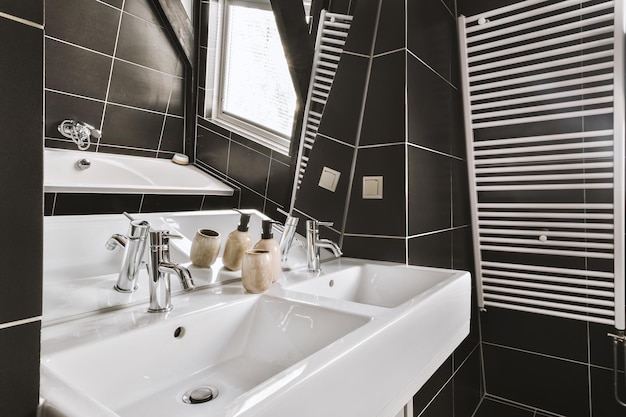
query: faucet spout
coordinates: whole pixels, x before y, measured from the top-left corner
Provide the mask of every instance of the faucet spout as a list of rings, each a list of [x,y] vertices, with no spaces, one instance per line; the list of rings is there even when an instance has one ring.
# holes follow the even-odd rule
[[[170,234],[166,231],[160,231],[150,230],[150,263],[148,268],[149,276],[149,286],[150,300],[148,312],[165,312],[170,311],[173,307],[171,301],[171,291],[170,274],[175,274],[179,279],[184,290],[189,291],[194,289],[195,287],[192,277],[188,269],[170,261],[169,242]]]
[[[189,291],[195,289],[195,285],[192,277],[190,271],[186,267],[176,264],[169,262],[162,262],[159,266],[159,272],[169,274],[173,274],[177,276],[184,291]]]
[[[343,254],[339,246],[334,242],[328,239],[319,239],[319,225],[332,226],[332,223],[326,222],[320,222],[316,220],[307,220],[306,226],[307,234],[307,269],[311,272],[320,272],[320,248],[324,247],[331,250],[336,258]]]
[[[315,244],[318,248],[321,247],[329,249],[332,251],[335,257],[339,257],[343,255],[343,253],[340,247],[334,242],[328,239],[320,239],[315,242]]]

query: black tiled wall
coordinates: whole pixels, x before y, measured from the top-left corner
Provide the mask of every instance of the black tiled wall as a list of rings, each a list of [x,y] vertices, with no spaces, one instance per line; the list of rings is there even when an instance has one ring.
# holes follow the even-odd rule
[[[453,2],[430,0],[411,2],[400,0],[368,1],[350,2],[354,19],[332,89],[296,202],[296,210],[304,216],[333,221],[335,225],[325,232],[342,242],[344,253],[350,256],[448,268],[473,269],[468,209],[468,196],[457,62],[452,55],[456,50],[456,13]],[[474,308],[471,334],[415,397],[414,412],[416,416],[471,416],[483,396],[477,315]],[[383,200],[362,199],[362,176],[384,176]],[[337,189],[334,193],[317,186],[324,165],[341,172]]]
[[[0,1],[0,58],[0,89],[2,96],[0,103],[0,125],[2,148],[0,155],[0,194],[2,198],[0,205],[0,227],[6,235],[0,250],[0,262],[3,266],[0,278],[0,416],[14,416],[35,417],[38,403],[41,312],[42,224],[42,183],[43,167],[42,154],[43,70],[43,1],[32,0],[21,2]]]
[[[89,0],[46,0],[45,29],[45,146],[76,149],[74,144],[57,131],[58,124],[65,119],[74,119],[86,122],[102,130],[102,138],[94,142],[89,151],[131,154],[144,156],[168,158],[177,152],[184,152],[184,124],[183,65],[150,6],[150,0],[103,1]]]
[[[513,403],[517,408],[507,407],[506,415],[512,416],[553,415],[572,417],[617,417],[626,416],[626,409],[619,406],[613,397],[612,374],[612,340],[606,335],[614,329],[610,326],[490,307],[480,317],[487,400],[476,417],[492,417],[505,415],[502,408]],[[516,3],[512,0],[458,0],[458,13],[467,16]],[[566,201],[606,202],[606,198],[601,194],[565,191],[558,191]],[[603,122],[600,118],[573,118],[555,127],[579,131],[591,123]],[[549,123],[520,125],[518,135],[524,136],[536,134],[533,129],[544,131],[553,127]],[[526,258],[526,262],[537,265],[554,264],[554,260],[535,256]],[[536,192],[533,198],[538,202],[545,202],[550,197]],[[515,200],[519,197],[519,192],[509,192],[506,197]],[[503,137],[501,132],[496,132],[497,137]]]

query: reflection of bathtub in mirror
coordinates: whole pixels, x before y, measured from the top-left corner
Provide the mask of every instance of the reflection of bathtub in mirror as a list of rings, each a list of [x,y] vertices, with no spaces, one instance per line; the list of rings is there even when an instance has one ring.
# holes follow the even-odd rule
[[[104,193],[171,194],[222,195],[229,196],[233,194],[233,189],[210,175],[192,166],[179,165],[165,159],[150,158],[124,155],[63,150],[46,148],[44,152],[44,192]]]

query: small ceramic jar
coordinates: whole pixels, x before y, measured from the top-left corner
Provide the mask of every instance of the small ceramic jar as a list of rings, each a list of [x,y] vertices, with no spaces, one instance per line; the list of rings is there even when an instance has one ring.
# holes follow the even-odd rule
[[[242,264],[242,283],[245,289],[251,293],[260,293],[265,291],[272,285],[273,279],[273,260],[270,251],[266,250],[253,249],[245,252]]]
[[[219,232],[209,229],[199,229],[196,234],[192,242],[190,253],[190,259],[193,265],[200,267],[210,267],[215,261],[219,252],[221,244],[221,238]]]

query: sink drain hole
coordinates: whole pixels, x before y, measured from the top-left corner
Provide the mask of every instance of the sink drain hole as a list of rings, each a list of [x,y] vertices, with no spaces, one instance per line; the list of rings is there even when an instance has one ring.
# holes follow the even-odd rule
[[[328,287],[333,287],[335,283],[333,279],[331,279],[328,284],[330,286]]]
[[[174,338],[181,338],[184,336],[185,332],[184,326],[183,328],[182,326],[176,328],[173,334]]]
[[[218,396],[218,391],[216,388],[209,386],[202,386],[200,387],[194,388],[186,392],[183,396],[183,402],[190,404],[199,404],[208,402],[214,399]]]

